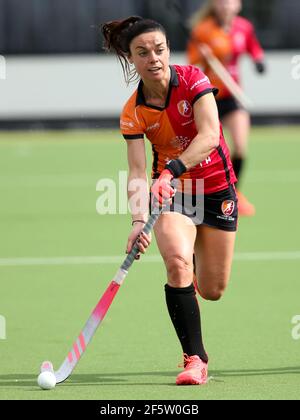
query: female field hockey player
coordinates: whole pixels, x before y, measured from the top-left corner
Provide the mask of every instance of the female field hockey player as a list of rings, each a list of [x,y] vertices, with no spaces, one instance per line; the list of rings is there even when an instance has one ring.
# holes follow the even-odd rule
[[[175,381],[179,385],[206,384],[208,372],[208,357],[203,345],[200,315],[194,284],[204,299],[215,301],[220,299],[226,288],[230,276],[237,226],[237,199],[234,185],[236,180],[220,124],[214,95],[215,89],[200,69],[191,65],[187,66],[169,65],[170,49],[165,29],[157,22],[133,16],[121,21],[108,22],[102,26],[106,50],[116,53],[121,62],[128,82],[136,76],[140,78],[139,86],[124,107],[121,118],[121,131],[127,143],[129,172],[129,185],[132,180],[142,180],[147,186],[146,157],[144,135],[152,142],[153,156],[151,195],[166,206],[154,229],[158,246],[166,267],[167,277],[165,292],[168,311],[184,353],[184,368]],[[151,241],[151,236],[141,234],[146,220],[149,204],[149,191],[145,186],[141,202],[146,201],[146,208],[132,213],[132,231],[128,239],[127,252],[131,250],[134,243],[138,240],[140,252],[144,254]],[[193,272],[193,253],[195,257],[196,277]],[[177,179],[177,193],[171,183]],[[129,202],[133,193],[128,189]],[[202,188],[204,179],[204,196]]]
[[[255,35],[253,25],[247,20],[239,16],[242,6],[242,0],[208,0],[204,6],[192,17],[191,22],[192,31],[187,50],[189,62],[200,66],[210,79],[212,84],[218,88],[219,92],[216,98],[221,122],[228,130],[233,143],[232,161],[235,173],[239,181],[247,154],[248,138],[250,126],[250,115],[238,102],[232,95],[221,80],[208,65],[208,56],[212,54],[220,60],[234,80],[239,83],[238,59],[245,53],[250,54],[259,73],[263,73],[265,69],[264,61],[264,53]],[[255,208],[238,189],[239,214],[245,216],[254,216]]]

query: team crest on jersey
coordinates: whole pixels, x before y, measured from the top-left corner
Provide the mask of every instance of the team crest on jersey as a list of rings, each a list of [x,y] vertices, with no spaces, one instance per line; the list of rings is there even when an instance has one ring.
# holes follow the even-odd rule
[[[235,202],[231,200],[227,200],[222,203],[222,213],[226,216],[232,216],[233,212],[234,214],[235,206]]]
[[[190,103],[186,100],[182,100],[182,101],[178,103],[178,110],[181,115],[185,117],[190,118],[192,114],[192,107]]]

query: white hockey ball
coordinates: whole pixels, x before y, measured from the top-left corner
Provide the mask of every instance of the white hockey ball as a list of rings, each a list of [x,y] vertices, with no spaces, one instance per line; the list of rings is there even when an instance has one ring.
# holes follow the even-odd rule
[[[38,376],[38,380],[37,381],[39,386],[44,390],[50,390],[55,388],[56,384],[56,379],[55,374],[49,371],[44,371]]]

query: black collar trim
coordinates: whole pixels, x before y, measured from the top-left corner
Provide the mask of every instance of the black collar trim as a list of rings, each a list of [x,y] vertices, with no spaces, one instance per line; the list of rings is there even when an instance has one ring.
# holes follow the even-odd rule
[[[136,103],[136,107],[140,105],[155,109],[161,111],[167,108],[169,105],[172,89],[174,87],[178,87],[179,85],[179,81],[177,73],[175,67],[171,66],[170,65],[171,75],[169,86],[169,89],[166,101],[165,107],[159,107],[147,104],[144,96],[143,89],[143,81],[141,80],[138,86],[137,93]]]

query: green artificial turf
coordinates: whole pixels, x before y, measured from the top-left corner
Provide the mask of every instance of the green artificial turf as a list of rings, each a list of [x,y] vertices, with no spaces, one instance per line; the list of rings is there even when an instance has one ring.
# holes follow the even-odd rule
[[[117,132],[104,131],[92,132],[0,133],[0,315],[6,319],[6,340],[0,339],[0,399],[192,400],[215,399],[299,399],[300,365],[300,341],[292,338],[292,318],[300,313],[300,242],[300,196],[300,142],[300,127],[263,127],[252,129],[249,161],[243,183],[243,190],[256,206],[258,215],[251,219],[241,219],[231,282],[223,299],[216,303],[200,301],[205,343],[210,359],[210,382],[204,387],[176,387],[175,379],[180,370],[177,366],[181,361],[181,350],[167,314],[164,298],[165,270],[161,261],[148,262],[147,257],[134,265],[82,360],[69,380],[52,391],[43,391],[38,388],[36,380],[41,362],[50,359],[56,368],[61,364],[95,305],[121,264],[130,227],[130,215],[98,215],[95,209],[100,193],[96,188],[97,181],[104,178],[118,179],[118,171],[127,169],[126,146]],[[116,256],[114,261],[101,264],[71,263],[66,257]],[[158,251],[154,241],[147,256],[158,256]],[[49,264],[53,257],[61,257],[60,264]]]

